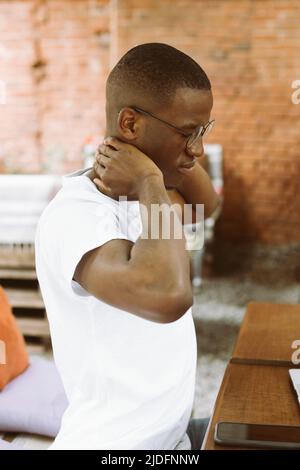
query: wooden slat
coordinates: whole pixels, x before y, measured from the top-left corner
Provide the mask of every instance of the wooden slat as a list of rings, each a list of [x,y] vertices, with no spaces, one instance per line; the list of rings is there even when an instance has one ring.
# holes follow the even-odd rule
[[[289,376],[289,370],[287,367],[269,366],[262,366],[229,364],[227,368],[217,400],[213,416],[202,448],[206,450],[218,450],[239,449],[236,447],[221,446],[214,443],[214,435],[216,423],[224,421],[229,422],[283,425],[300,426],[300,410],[296,394],[291,383]]]
[[[11,305],[14,308],[23,308],[40,309],[44,308],[44,305],[42,297],[39,291],[35,290],[27,289],[12,288],[4,288],[7,295]]]
[[[26,340],[26,348],[29,355],[36,355],[45,354],[45,339],[50,339],[47,337],[42,337],[40,342],[35,344],[31,341]],[[26,335],[29,336],[31,335]]]
[[[22,318],[16,318],[17,323],[21,331],[24,336],[34,336],[48,338],[50,335],[49,325],[47,319],[42,319]]]
[[[0,279],[4,279],[9,280],[13,279],[14,280],[36,280],[37,278],[36,271],[33,269],[18,269],[0,268]]]
[[[35,264],[35,256],[34,245],[30,245],[12,244],[13,245],[5,244],[0,244],[0,268],[29,268],[33,269]]]

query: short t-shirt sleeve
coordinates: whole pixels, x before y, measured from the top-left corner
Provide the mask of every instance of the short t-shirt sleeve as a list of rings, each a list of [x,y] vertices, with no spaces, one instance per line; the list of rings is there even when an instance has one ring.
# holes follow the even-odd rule
[[[83,256],[88,252],[103,245],[113,239],[129,239],[128,235],[122,232],[120,225],[118,216],[114,208],[108,205],[103,205],[87,203],[88,204],[81,204],[67,211],[61,211],[56,216],[56,220],[55,224],[58,229],[55,237],[57,242],[54,249],[55,255],[59,257],[60,274],[76,294],[81,296],[90,295],[87,291],[80,286],[77,282],[72,279],[77,266]],[[53,220],[51,226],[53,227]]]

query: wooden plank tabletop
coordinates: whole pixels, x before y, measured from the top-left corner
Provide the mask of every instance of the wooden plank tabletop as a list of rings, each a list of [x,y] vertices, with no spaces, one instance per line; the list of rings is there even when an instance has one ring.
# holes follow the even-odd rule
[[[271,364],[283,365],[293,367],[298,367],[300,366],[292,363],[292,355],[295,350],[291,347],[295,340],[300,340],[300,305],[286,304],[256,303],[254,302],[249,304],[242,324],[235,348],[233,352],[231,362],[234,363]]]
[[[296,394],[290,380],[287,367],[255,365],[229,364],[226,370],[222,385],[216,403],[214,412],[202,449],[207,450],[233,450],[242,449],[237,447],[221,446],[214,443],[214,435],[216,423],[224,421],[231,422],[288,425],[300,426],[300,409]]]

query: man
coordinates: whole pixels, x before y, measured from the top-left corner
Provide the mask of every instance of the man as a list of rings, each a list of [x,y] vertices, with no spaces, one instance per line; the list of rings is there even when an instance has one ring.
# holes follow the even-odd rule
[[[175,235],[179,217],[166,217],[173,198],[195,205],[204,203],[206,216],[210,214],[219,202],[207,175],[196,160],[203,155],[202,137],[211,126],[210,117],[213,102],[210,83],[205,73],[198,64],[185,54],[166,44],[150,43],[137,46],[126,53],[108,76],[106,94],[106,139],[99,149],[93,169],[79,171],[65,177],[63,187],[44,212],[39,223],[36,239],[36,262],[38,276],[49,319],[55,360],[63,381],[70,404],[63,417],[61,429],[51,449],[183,449],[200,448],[205,423],[190,419],[194,394],[197,348],[191,309],[193,301],[190,278],[189,259],[184,237]],[[151,237],[151,210],[156,203],[163,208],[157,227],[159,236]],[[169,237],[163,236],[168,223]]]

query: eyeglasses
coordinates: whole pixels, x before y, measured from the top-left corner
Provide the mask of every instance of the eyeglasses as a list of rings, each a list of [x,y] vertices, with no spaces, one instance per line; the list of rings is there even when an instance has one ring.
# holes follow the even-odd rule
[[[192,134],[188,133],[168,122],[161,119],[149,112],[137,107],[131,107],[131,108],[140,113],[151,117],[157,120],[174,129],[181,134],[188,138],[186,145],[187,148],[191,148],[196,141],[197,141],[200,136],[203,137],[203,136],[208,134],[212,129],[215,121],[214,119],[208,122],[205,126],[201,125],[197,126],[197,127]]]

